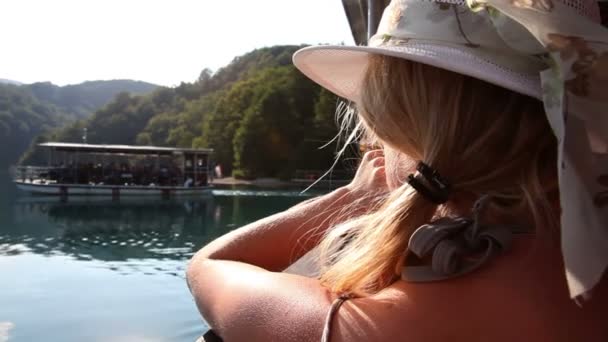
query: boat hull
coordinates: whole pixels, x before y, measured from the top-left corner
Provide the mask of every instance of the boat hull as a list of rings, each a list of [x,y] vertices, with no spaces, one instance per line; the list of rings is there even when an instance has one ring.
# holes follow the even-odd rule
[[[35,194],[39,194],[63,196],[74,196],[101,195],[118,197],[123,196],[171,196],[200,195],[211,194],[212,186],[200,187],[182,187],[160,186],[135,186],[96,185],[76,184],[44,184],[15,181],[17,188],[23,191]]]

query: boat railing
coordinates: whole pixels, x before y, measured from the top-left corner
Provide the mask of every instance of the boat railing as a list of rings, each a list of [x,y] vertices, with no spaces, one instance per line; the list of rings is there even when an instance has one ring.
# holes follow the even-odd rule
[[[120,169],[114,168],[108,169],[100,165],[92,166],[88,165],[68,166],[60,165],[62,166],[14,166],[11,175],[14,181],[25,183],[50,184],[58,183],[65,184],[77,184],[131,186],[135,185],[142,186],[174,186],[197,187],[208,185],[207,170],[202,168],[187,172],[182,174],[177,168],[163,167],[159,169]]]
[[[46,166],[15,166],[11,168],[11,172],[13,179],[18,181],[25,182],[33,182],[36,180],[45,180],[49,178],[49,173],[54,168]]]

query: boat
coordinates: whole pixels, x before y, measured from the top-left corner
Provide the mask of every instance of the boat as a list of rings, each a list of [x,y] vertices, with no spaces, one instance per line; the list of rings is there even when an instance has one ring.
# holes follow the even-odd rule
[[[13,181],[20,190],[35,194],[56,195],[65,197],[75,195],[103,195],[115,197],[132,196],[150,196],[169,197],[173,196],[210,194],[212,187],[209,182],[212,175],[210,164],[211,149],[177,148],[152,146],[108,145],[80,143],[46,142],[36,146],[47,151],[48,159],[47,166],[16,166],[13,171]]]

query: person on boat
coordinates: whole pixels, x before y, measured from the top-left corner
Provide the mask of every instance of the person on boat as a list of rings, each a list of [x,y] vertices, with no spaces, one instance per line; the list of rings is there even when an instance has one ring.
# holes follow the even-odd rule
[[[598,7],[594,1],[560,0],[481,0],[477,1],[393,0],[385,10],[378,31],[366,47],[320,46],[304,48],[294,55],[295,66],[317,83],[355,104],[356,125],[378,148],[366,153],[351,184],[226,234],[199,250],[188,265],[187,280],[198,309],[214,333],[227,341],[608,341],[608,285],[604,275],[608,259],[608,209],[604,200],[608,167],[608,132],[606,125],[608,82],[608,30],[600,25]],[[306,276],[281,272],[311,249],[318,254],[318,275]]]
[[[221,164],[217,164],[214,168],[215,178],[223,178],[223,174]]]

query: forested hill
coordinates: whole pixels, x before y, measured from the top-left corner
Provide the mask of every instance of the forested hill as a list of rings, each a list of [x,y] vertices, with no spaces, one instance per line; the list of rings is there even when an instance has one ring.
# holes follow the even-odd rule
[[[118,96],[88,119],[79,121],[69,126],[39,137],[36,142],[51,140],[69,142],[80,142],[83,128],[88,128],[88,143],[129,144],[141,144],[188,147],[209,147],[215,149],[214,159],[228,172],[234,170],[236,175],[247,177],[291,177],[296,169],[327,169],[334,156],[334,148],[317,149],[332,138],[337,131],[334,118],[337,99],[309,80],[293,67],[291,60],[292,54],[302,46],[275,46],[255,50],[235,59],[228,65],[213,73],[207,69],[202,71],[197,81],[193,83],[184,83],[174,88],[159,88],[149,95],[133,96],[125,93]],[[40,162],[43,157],[29,151],[23,158],[24,163]]]
[[[122,92],[127,92],[133,94],[144,94],[149,93],[158,87],[158,85],[140,81],[128,80],[109,80],[107,81],[87,81],[79,84],[62,86],[61,87],[48,82],[35,83],[21,86],[30,91],[35,97],[41,101],[56,105],[65,112],[76,116],[80,118],[85,118],[112,100],[118,94]]]
[[[95,81],[61,87],[47,82],[21,85],[17,84],[0,83],[0,169],[4,170],[10,164],[16,162],[18,158],[27,148],[34,137],[41,133],[70,124],[80,119],[88,118],[97,110],[109,102],[119,93],[126,92],[137,94],[148,93],[159,86],[143,82],[127,80],[113,80],[111,81]]]
[[[6,84],[21,85],[22,83],[17,81],[6,79],[0,78],[0,84]]]

